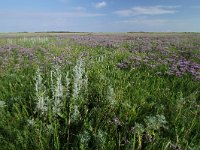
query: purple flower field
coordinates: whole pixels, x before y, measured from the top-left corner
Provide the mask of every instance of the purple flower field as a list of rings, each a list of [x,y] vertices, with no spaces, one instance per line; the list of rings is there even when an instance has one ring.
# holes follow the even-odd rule
[[[127,149],[164,149],[180,150],[185,149],[198,150],[200,143],[200,108],[200,33],[140,33],[32,33],[0,34],[0,41],[0,147],[14,149],[98,149],[102,150],[107,149],[116,149],[120,150]]]

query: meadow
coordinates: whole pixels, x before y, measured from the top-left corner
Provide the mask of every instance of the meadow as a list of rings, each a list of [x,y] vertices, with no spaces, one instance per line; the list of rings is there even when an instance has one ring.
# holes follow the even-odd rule
[[[4,34],[0,33],[0,150],[25,150],[29,149],[38,150],[46,150],[75,149],[86,150],[91,149],[108,150],[182,150],[186,149],[191,150],[200,150],[200,109],[200,34],[196,33],[13,33]]]

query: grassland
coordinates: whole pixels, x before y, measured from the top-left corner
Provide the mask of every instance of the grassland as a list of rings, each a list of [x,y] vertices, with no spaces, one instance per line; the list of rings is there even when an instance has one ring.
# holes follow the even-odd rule
[[[99,149],[105,150],[109,149],[124,150],[135,149],[156,150],[160,149],[165,150],[179,150],[183,149],[196,150],[200,150],[200,52],[200,34],[196,33],[127,33],[109,34],[79,33],[75,34],[69,33],[27,33],[11,34],[0,34],[0,149],[4,150],[27,149],[41,150],[78,149],[84,150],[89,149]]]

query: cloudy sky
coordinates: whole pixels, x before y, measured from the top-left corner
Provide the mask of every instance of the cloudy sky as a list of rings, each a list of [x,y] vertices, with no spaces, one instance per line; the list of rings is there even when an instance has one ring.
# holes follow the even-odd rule
[[[159,31],[167,32],[171,31],[186,32],[200,32],[200,0],[0,0],[0,32],[20,32],[27,31],[31,32],[36,31],[75,31],[98,32],[116,32],[139,31]]]

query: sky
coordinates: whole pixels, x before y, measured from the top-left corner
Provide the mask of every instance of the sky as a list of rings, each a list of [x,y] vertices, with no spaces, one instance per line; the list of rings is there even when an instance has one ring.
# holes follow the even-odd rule
[[[49,31],[60,31],[83,32],[138,32],[142,31],[147,32],[200,32],[200,0],[0,0],[0,32],[26,32]]]

